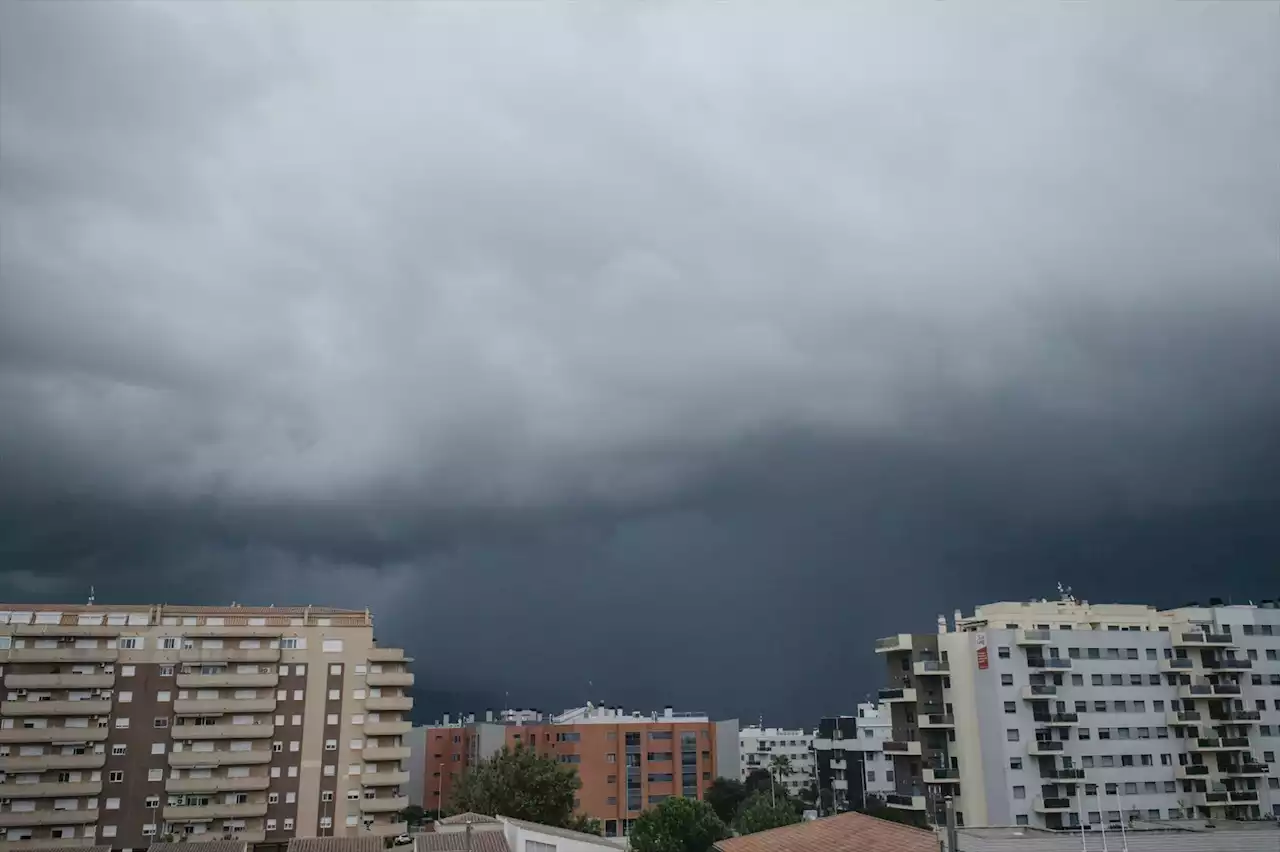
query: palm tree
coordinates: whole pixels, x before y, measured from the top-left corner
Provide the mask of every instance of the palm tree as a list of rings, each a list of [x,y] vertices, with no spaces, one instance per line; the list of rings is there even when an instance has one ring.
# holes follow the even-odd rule
[[[770,772],[780,783],[784,782],[786,776],[792,774],[792,767],[790,759],[784,755],[773,755],[770,759]]]

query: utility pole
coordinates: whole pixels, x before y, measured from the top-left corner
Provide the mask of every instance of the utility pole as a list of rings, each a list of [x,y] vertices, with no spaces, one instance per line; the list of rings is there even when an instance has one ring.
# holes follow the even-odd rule
[[[959,852],[958,832],[954,800],[952,796],[948,795],[945,800],[946,820],[947,852]]]

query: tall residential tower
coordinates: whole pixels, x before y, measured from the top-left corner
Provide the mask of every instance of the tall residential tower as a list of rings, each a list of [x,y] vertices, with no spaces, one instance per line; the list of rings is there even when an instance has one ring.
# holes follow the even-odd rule
[[[196,840],[229,836],[246,841],[285,844],[291,837],[398,834],[406,828],[396,814],[408,804],[405,737],[412,700],[404,691],[414,682],[402,650],[376,646],[369,612],[311,607],[245,607],[0,605],[0,653],[5,695],[0,710],[0,847],[13,850],[50,846],[108,844],[117,849],[137,849],[164,835]]]

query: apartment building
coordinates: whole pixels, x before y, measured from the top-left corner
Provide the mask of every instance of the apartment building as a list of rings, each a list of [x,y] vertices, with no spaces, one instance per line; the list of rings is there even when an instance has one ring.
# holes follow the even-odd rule
[[[403,650],[377,647],[368,611],[304,607],[244,607],[0,605],[0,662],[5,692],[0,711],[0,848],[11,850],[56,846],[106,844],[117,850],[140,849],[165,836],[195,841],[229,837],[251,843],[284,844],[294,837],[398,834],[406,828],[396,815],[408,804],[405,736],[412,699],[404,692],[413,682]]]
[[[792,795],[798,794],[802,788],[813,786],[816,781],[813,747],[814,733],[798,729],[788,729],[753,726],[746,726],[739,731],[739,749],[741,768],[741,779],[745,781],[752,771],[761,770],[769,771],[775,775],[775,783]],[[776,758],[783,758],[788,769],[780,774],[772,771]]]
[[[422,771],[425,791],[424,810],[448,809],[452,787],[468,767],[497,753],[503,747],[524,746],[575,769],[582,783],[576,804],[579,812],[602,820],[607,836],[627,836],[634,821],[643,810],[673,796],[700,798],[716,776],[738,777],[738,720],[714,722],[706,714],[677,712],[670,708],[648,714],[590,704],[546,717],[538,712],[486,714],[483,722],[473,716],[427,728]]]
[[[945,796],[954,796],[961,821],[971,826],[1023,825],[1051,829],[1104,826],[1130,820],[1254,819],[1280,813],[1280,604],[1191,606],[1165,611],[1142,605],[1092,604],[1064,595],[1061,600],[986,604],[966,619],[957,611],[951,628],[939,617],[937,633],[892,635],[875,643],[887,663],[888,683],[879,696],[890,708],[892,736],[882,747],[893,764],[895,788],[887,803],[939,821]]]

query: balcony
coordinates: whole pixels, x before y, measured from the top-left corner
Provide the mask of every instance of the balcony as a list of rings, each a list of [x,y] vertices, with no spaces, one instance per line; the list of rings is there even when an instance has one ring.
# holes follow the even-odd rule
[[[60,674],[35,674],[11,673],[4,676],[4,686],[9,689],[65,689],[72,690],[109,689],[114,686],[116,676],[109,674],[96,674],[92,675],[64,673]]]
[[[414,683],[414,675],[408,672],[398,671],[387,672],[370,672],[366,674],[366,684],[370,686],[387,687],[395,686],[402,687],[411,687]]]
[[[1268,775],[1268,768],[1267,764],[1258,762],[1242,762],[1220,770],[1222,775],[1229,777],[1262,777]]]
[[[955,726],[954,716],[950,714],[923,714],[918,719],[918,726],[923,729],[953,729]]]
[[[268,806],[266,801],[237,804],[214,803],[204,806],[164,806],[163,814],[164,820],[187,822],[222,818],[232,819],[256,818],[265,816]]]
[[[1160,659],[1159,668],[1162,673],[1184,673],[1195,668],[1194,661],[1188,658],[1178,658],[1170,658]]]
[[[1188,764],[1176,766],[1175,771],[1175,777],[1179,780],[1193,780],[1198,779],[1202,780],[1209,776],[1211,771],[1209,766],[1204,764]]]
[[[361,776],[361,784],[367,787],[398,786],[408,784],[410,777],[409,773],[405,771],[388,771],[384,772],[367,772]]]
[[[845,770],[849,767],[846,759],[839,759],[830,761],[830,768],[833,770]]]
[[[1252,663],[1249,659],[1235,658],[1225,658],[1217,660],[1202,663],[1204,669],[1214,671],[1248,671],[1252,669]]]
[[[13,852],[20,852],[20,850],[60,850],[68,848],[89,848],[99,844],[95,838],[85,838],[50,838],[12,839],[5,841],[4,849]]]
[[[80,648],[66,647],[64,648],[13,648],[9,650],[8,662],[12,664],[23,663],[102,663],[115,662],[120,654],[117,648]]]
[[[0,784],[0,798],[23,799],[46,798],[71,798],[96,796],[100,794],[103,786],[101,781],[90,782],[64,783],[53,782],[29,784],[14,783],[11,778],[10,783]]]
[[[409,803],[407,796],[367,798],[360,799],[360,810],[365,813],[391,813],[400,811],[407,807]]]
[[[1055,768],[1053,769],[1045,770],[1041,772],[1042,778],[1060,781],[1079,781],[1085,779],[1085,771],[1080,768]]]
[[[1229,800],[1229,793],[1224,789],[1215,789],[1209,791],[1191,793],[1193,803],[1201,807],[1211,807],[1225,805]]]
[[[921,660],[913,663],[913,671],[916,676],[940,676],[949,674],[949,663],[937,660]]]
[[[1222,633],[1206,633],[1197,631],[1176,633],[1173,636],[1173,643],[1175,647],[1230,647],[1234,644],[1230,634]]]
[[[1245,737],[1201,737],[1194,739],[1187,739],[1190,751],[1209,752],[1238,751],[1247,751],[1249,747],[1249,739]]]
[[[1029,744],[1029,753],[1034,756],[1056,756],[1062,753],[1065,749],[1065,745],[1064,741],[1056,740],[1038,740],[1032,740]]]
[[[404,760],[410,758],[410,748],[402,746],[394,746],[390,747],[365,747],[361,753],[364,762],[373,762],[396,761]]]
[[[1050,670],[1054,671],[1067,670],[1072,669],[1072,661],[1068,658],[1046,657],[1032,657],[1028,656],[1028,668],[1034,670]]]
[[[178,740],[239,739],[241,740],[272,737],[274,733],[274,724],[227,724],[225,725],[174,725],[171,729],[173,739]]]
[[[226,698],[214,699],[174,700],[173,706],[175,715],[191,715],[212,716],[230,714],[249,714],[274,712],[276,705],[275,696],[267,698],[243,699]]]
[[[917,691],[913,688],[881,688],[878,693],[879,700],[894,703],[916,703],[917,699]]]
[[[45,727],[43,728],[24,728],[0,729],[0,744],[7,743],[58,743],[67,744],[104,742],[110,733],[106,727]]]
[[[1034,721],[1040,724],[1052,727],[1073,726],[1078,724],[1078,714],[1074,712],[1063,712],[1059,713],[1037,713],[1033,715]]]
[[[1176,712],[1166,712],[1166,721],[1169,725],[1174,726],[1197,725],[1201,723],[1203,716],[1201,712],[1197,711],[1176,711]]]
[[[43,717],[48,716],[92,716],[109,715],[111,710],[111,701],[106,699],[90,699],[92,700],[5,701],[0,704],[0,715],[12,717],[27,716]]]
[[[409,734],[413,724],[409,721],[392,721],[370,722],[366,721],[362,727],[366,736],[397,736]]]
[[[1257,722],[1261,720],[1261,715],[1260,711],[1254,710],[1231,710],[1226,712],[1211,713],[1210,718],[1213,723],[1236,724],[1247,724]]]
[[[1065,797],[1054,797],[1036,796],[1034,803],[1034,810],[1038,813],[1066,813],[1072,811],[1071,800]]]
[[[1212,694],[1215,696],[1238,696],[1242,694],[1242,688],[1239,684],[1227,683],[1212,684]]]
[[[1259,794],[1257,790],[1233,790],[1229,792],[1229,801],[1232,803],[1255,803],[1259,801]]]
[[[834,790],[848,790],[848,783],[847,779],[834,779],[831,783],[831,788]]]
[[[243,674],[235,673],[205,674],[177,674],[176,679],[177,687],[194,689],[209,688],[275,688],[278,684],[278,674],[274,671],[270,673]]]
[[[78,755],[47,754],[35,756],[0,756],[0,771],[13,773],[49,771],[67,769],[100,769],[105,765],[106,753],[89,753]]]
[[[400,662],[402,663],[406,661],[404,650],[400,648],[373,648],[368,651],[367,660],[372,663],[391,663]]]
[[[896,635],[887,637],[876,640],[875,645],[875,653],[889,653],[912,650],[912,634],[898,634]]]
[[[920,741],[885,741],[882,746],[883,753],[887,755],[907,755],[920,756],[922,747]]]
[[[1028,685],[1024,685],[1021,690],[1022,697],[1027,700],[1044,700],[1048,698],[1055,697],[1058,693],[1058,689],[1056,686],[1047,684],[1032,684]]]
[[[367,829],[368,833],[378,836],[389,837],[395,837],[407,833],[408,829],[406,822],[398,822],[375,823]]]
[[[268,648],[249,649],[237,648],[201,648],[199,649],[183,649],[179,651],[179,661],[186,663],[277,663],[280,658],[280,649]]]
[[[266,775],[233,778],[223,777],[170,779],[165,782],[165,793],[176,794],[244,792],[260,791],[268,789],[271,779]]]
[[[0,812],[0,827],[66,826],[87,824],[97,822],[99,811],[86,809],[49,809],[23,812]]]
[[[407,712],[412,710],[413,699],[406,696],[384,696],[382,697],[370,697],[365,699],[365,710],[370,711],[380,712],[393,711]]]
[[[1051,633],[1049,630],[1037,629],[1019,629],[1016,635],[1016,643],[1021,646],[1041,646],[1050,643],[1051,639]]]
[[[885,802],[888,807],[907,810],[922,811],[926,809],[926,800],[924,795],[908,795],[892,793],[885,795]]]
[[[959,770],[946,768],[925,768],[923,771],[923,779],[926,784],[948,784],[959,783],[960,779],[960,775]]]
[[[1208,684],[1182,684],[1178,686],[1179,693],[1179,697],[1184,700],[1210,699],[1213,695],[1213,688]]]
[[[171,752],[168,757],[168,765],[175,768],[230,766],[265,764],[271,761],[272,751],[264,749],[237,751],[193,751]]]

